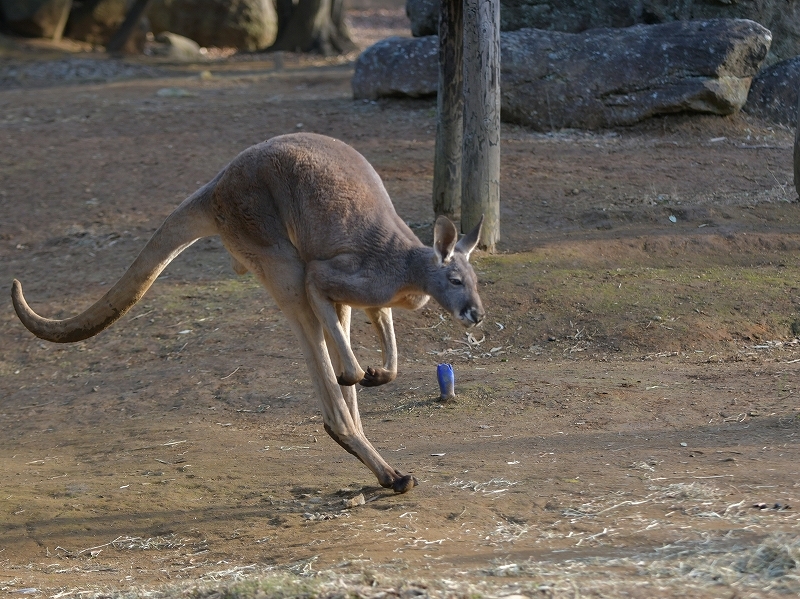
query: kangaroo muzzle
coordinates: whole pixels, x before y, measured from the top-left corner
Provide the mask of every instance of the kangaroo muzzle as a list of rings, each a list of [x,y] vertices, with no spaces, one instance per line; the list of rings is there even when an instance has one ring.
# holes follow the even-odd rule
[[[481,307],[473,306],[468,306],[461,310],[459,314],[459,320],[466,326],[473,326],[478,324],[485,318],[485,312]]]

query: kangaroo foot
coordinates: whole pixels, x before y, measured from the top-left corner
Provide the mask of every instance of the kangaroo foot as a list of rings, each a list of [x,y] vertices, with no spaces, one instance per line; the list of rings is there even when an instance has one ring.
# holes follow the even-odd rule
[[[406,475],[396,480],[393,484],[392,488],[395,492],[400,494],[405,493],[411,489],[418,484],[417,479],[412,475]]]
[[[391,488],[396,492],[400,494],[405,493],[412,489],[414,486],[418,485],[418,480],[412,475],[404,475],[399,471],[395,469],[394,473],[397,477],[385,483],[381,482],[382,487]]]
[[[403,475],[399,470],[385,470],[377,474],[380,485],[386,488],[391,488],[397,493],[404,493],[408,491],[418,484],[417,479],[412,475]],[[340,446],[366,464],[363,458],[358,455],[350,445],[342,439],[326,424],[324,424],[324,429]]]
[[[360,383],[362,386],[369,387],[379,386],[393,381],[396,377],[396,373],[380,367],[369,367]]]

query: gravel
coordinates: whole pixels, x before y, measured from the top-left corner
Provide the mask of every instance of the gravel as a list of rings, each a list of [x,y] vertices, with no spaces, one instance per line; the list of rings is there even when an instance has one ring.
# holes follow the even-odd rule
[[[91,83],[104,82],[123,79],[164,76],[163,72],[154,67],[130,64],[120,60],[81,58],[68,58],[59,60],[17,63],[0,65],[0,87],[36,87],[72,83]]]

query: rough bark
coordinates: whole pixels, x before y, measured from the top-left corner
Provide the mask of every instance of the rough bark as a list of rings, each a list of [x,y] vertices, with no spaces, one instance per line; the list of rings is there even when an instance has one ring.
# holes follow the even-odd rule
[[[131,6],[122,23],[119,28],[110,39],[106,49],[109,52],[120,52],[125,46],[134,29],[145,11],[150,0],[135,0]]]
[[[463,144],[461,222],[462,232],[467,232],[477,225],[483,215],[484,221],[479,247],[493,252],[499,239],[500,163],[500,24],[499,0],[466,0],[464,26],[464,135]]]
[[[278,33],[275,43],[266,50],[273,51],[310,52],[326,55],[346,53],[355,49],[355,45],[352,41],[344,17],[344,0],[300,0],[295,4],[290,0],[278,0],[277,6],[278,18]]]
[[[798,100],[796,122],[798,124],[796,127],[793,151],[793,164],[794,182],[796,191],[800,196],[800,94],[798,94]]]
[[[435,214],[457,219],[460,214],[462,165],[463,121],[463,0],[442,0],[439,30],[439,72],[437,102],[437,126],[434,164],[433,205]]]

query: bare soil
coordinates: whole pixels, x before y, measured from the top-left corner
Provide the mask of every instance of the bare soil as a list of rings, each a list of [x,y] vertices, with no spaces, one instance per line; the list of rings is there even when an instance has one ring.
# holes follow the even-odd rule
[[[367,433],[386,459],[422,483],[404,496],[379,488],[367,469],[326,437],[303,360],[281,313],[251,277],[236,277],[218,240],[202,240],[175,261],[131,314],[93,340],[64,346],[40,342],[23,329],[7,300],[0,313],[0,592],[59,598],[119,592],[143,595],[220,584],[277,571],[358,582],[361,595],[447,595],[768,597],[797,593],[800,552],[800,408],[797,400],[800,359],[800,208],[792,181],[792,132],[737,114],[728,118],[675,116],[613,131],[539,133],[504,125],[502,140],[502,240],[499,253],[474,258],[489,318],[469,336],[435,305],[395,315],[402,371],[393,384],[358,392]],[[363,153],[381,174],[399,212],[426,240],[430,237],[435,104],[432,100],[357,102],[351,98],[352,59],[250,56],[192,66],[134,60],[125,78],[89,81],[58,66],[87,58],[5,39],[0,66],[53,74],[9,79],[0,96],[0,280],[21,279],[32,307],[44,316],[67,317],[93,302],[120,275],[172,208],[248,145],[293,130],[313,131],[341,138]],[[378,344],[364,316],[356,318],[352,337],[363,366],[379,361]],[[383,21],[361,11],[363,39],[396,30],[403,13],[384,7]],[[457,401],[440,403],[434,370],[441,361],[454,363]]]

